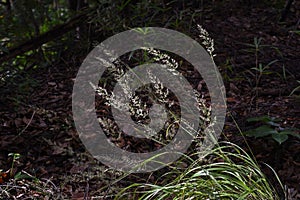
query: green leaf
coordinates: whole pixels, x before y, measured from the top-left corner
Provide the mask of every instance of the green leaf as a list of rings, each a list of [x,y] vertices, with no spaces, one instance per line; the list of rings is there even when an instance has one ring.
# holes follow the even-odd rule
[[[293,89],[293,91],[288,95],[291,96],[292,96],[296,91],[300,89],[300,86],[297,87]]]
[[[274,134],[272,134],[272,138],[280,144],[281,144],[287,140],[288,138],[288,134],[286,134],[283,132],[278,132]]]
[[[244,132],[247,136],[252,136],[256,138],[268,136],[269,135],[278,133],[277,131],[269,126],[265,125],[264,125],[262,126],[261,126],[255,129]]]
[[[247,121],[248,122],[266,122],[273,121],[273,119],[271,117],[267,116],[261,116],[259,117],[248,118]]]
[[[300,134],[297,133],[291,130],[285,130],[279,133],[284,133],[284,134],[293,136],[298,138],[299,140],[300,138]]]
[[[23,173],[21,172],[17,172],[19,173],[15,174],[14,178],[15,180],[26,179],[30,179],[35,178],[31,176]]]
[[[267,64],[267,66],[269,66],[279,61],[279,60],[276,59],[272,61]]]
[[[260,72],[260,69],[255,67],[250,68],[256,71]]]
[[[9,153],[8,155],[10,158],[10,156],[14,158],[12,159],[18,159],[22,156],[18,153]]]
[[[263,74],[265,75],[269,75],[274,73],[275,72],[268,71],[264,71]]]
[[[300,31],[296,30],[297,31],[292,31],[295,33],[300,35]]]

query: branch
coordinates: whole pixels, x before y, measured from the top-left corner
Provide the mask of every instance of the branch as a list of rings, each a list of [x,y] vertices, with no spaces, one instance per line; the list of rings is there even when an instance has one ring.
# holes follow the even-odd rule
[[[281,13],[281,16],[279,20],[281,22],[283,22],[287,16],[293,1],[294,0],[287,0],[286,4],[284,8]]]
[[[0,63],[7,61],[11,59],[28,51],[39,48],[42,44],[46,43],[63,35],[75,28],[87,18],[90,11],[91,10],[85,10],[85,11],[78,15],[72,18],[67,22],[63,24],[55,26],[54,28],[47,32],[27,41],[15,47],[8,49],[9,54],[3,55],[0,56]]]

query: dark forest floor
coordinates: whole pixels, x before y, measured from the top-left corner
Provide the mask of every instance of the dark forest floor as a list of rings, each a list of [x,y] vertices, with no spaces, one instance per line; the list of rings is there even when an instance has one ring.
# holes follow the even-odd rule
[[[292,90],[298,86],[297,80],[300,80],[300,35],[293,31],[300,30],[300,2],[295,2],[285,22],[279,23],[279,10],[265,5],[247,6],[236,3],[223,4],[219,6],[208,6],[203,9],[203,13],[196,22],[204,27],[215,40],[216,56],[215,61],[223,76],[227,92],[228,114],[222,139],[226,138],[230,141],[248,149],[244,139],[239,133],[235,124],[234,119],[242,130],[248,130],[259,125],[245,122],[248,118],[267,115],[281,119],[280,124],[284,127],[300,128],[300,102],[299,91],[292,96],[288,96]],[[3,104],[0,113],[0,169],[10,169],[11,160],[8,156],[9,153],[19,153],[21,157],[16,164],[16,172],[24,171],[44,181],[42,185],[30,186],[31,182],[24,180],[12,180],[2,183],[8,187],[17,186],[9,191],[25,195],[19,198],[23,199],[29,195],[36,195],[36,199],[41,197],[48,192],[45,188],[50,188],[56,194],[63,194],[60,198],[82,199],[86,187],[89,187],[90,195],[111,194],[117,187],[127,185],[133,180],[141,180],[145,177],[131,175],[115,185],[109,184],[121,175],[98,164],[84,149],[73,124],[71,101],[73,82],[84,56],[78,57],[74,54],[73,59],[61,60],[55,65],[45,69],[37,71],[32,75],[37,86],[24,86],[24,90],[28,91],[26,95],[20,95],[14,90],[9,95],[1,96]],[[257,139],[247,138],[250,147],[258,161],[266,163],[273,167],[286,187],[291,199],[300,199],[300,140],[295,137],[291,137],[279,146],[271,138],[263,138]],[[253,44],[254,38],[261,38],[261,46],[258,58],[258,62],[266,65],[272,61],[279,60],[268,68],[271,74],[262,75],[260,82],[256,88],[255,81],[255,71],[250,69],[256,66],[256,58],[254,53],[247,44]],[[275,175],[262,164],[266,174],[273,181]],[[286,77],[282,74],[285,68]],[[197,32],[191,33],[196,36]]]

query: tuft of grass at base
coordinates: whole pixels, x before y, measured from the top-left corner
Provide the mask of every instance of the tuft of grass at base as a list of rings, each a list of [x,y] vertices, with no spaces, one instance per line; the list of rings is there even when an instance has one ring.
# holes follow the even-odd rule
[[[211,160],[209,163],[203,164],[203,159],[195,159],[190,166],[183,170],[177,170],[175,169],[164,175],[168,181],[170,176],[175,178],[167,183],[153,184],[139,184],[135,183],[122,190],[115,199],[124,199],[129,196],[134,199],[147,200],[153,199],[158,200],[173,199],[171,200],[203,199],[207,200],[214,199],[233,199],[266,200],[264,199],[273,200],[280,199],[279,195],[269,182],[266,177],[260,169],[256,161],[251,158],[243,149],[235,144],[227,142],[222,142],[204,157]],[[282,184],[273,169],[274,174],[282,187]]]

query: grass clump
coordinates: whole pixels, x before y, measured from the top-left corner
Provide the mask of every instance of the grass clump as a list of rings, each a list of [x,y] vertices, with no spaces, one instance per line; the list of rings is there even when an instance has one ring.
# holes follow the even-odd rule
[[[136,199],[162,199],[171,199],[175,200],[188,199],[203,199],[207,200],[214,199],[249,199],[253,200],[264,199],[275,200],[280,198],[277,192],[269,182],[264,174],[260,169],[256,161],[240,147],[232,143],[224,142],[212,150],[202,158],[193,159],[189,157],[192,162],[186,169],[180,170],[176,168],[170,172],[165,174],[162,178],[170,181],[157,181],[157,184],[150,184],[146,183],[140,184],[135,183],[124,189],[115,199],[124,199],[124,197],[128,195]],[[203,159],[209,159],[209,162],[203,163]],[[277,179],[280,183],[278,176],[274,173]],[[169,177],[174,177],[173,179]]]

